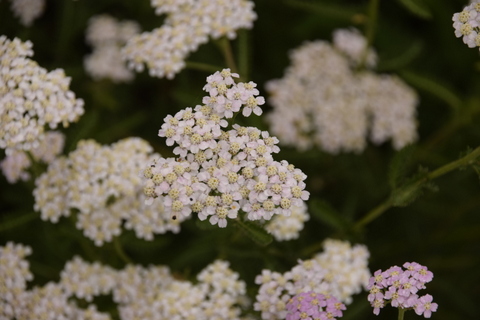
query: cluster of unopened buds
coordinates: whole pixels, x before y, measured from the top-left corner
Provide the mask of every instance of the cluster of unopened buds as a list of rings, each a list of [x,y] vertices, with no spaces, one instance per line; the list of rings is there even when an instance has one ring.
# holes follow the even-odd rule
[[[235,124],[231,125],[226,121],[241,112],[246,117],[254,113],[259,116],[262,112],[260,107],[265,101],[259,94],[255,83],[235,83],[234,78],[240,76],[225,69],[208,77],[204,90],[210,94],[202,99],[204,104],[182,110],[173,116],[167,116],[159,132],[159,137],[165,137],[168,146],[177,145],[173,151],[179,158],[161,158],[145,169],[144,175],[147,180],[144,189],[148,204],[159,198],[173,219],[190,215],[192,211],[197,213],[200,220],[209,219],[210,223],[222,227],[227,226],[227,218],[236,218],[240,210],[244,211],[248,220],[269,220],[276,214],[290,215],[292,206],[301,206],[304,200],[308,199],[309,193],[304,190],[306,174],[285,161],[275,161],[271,154],[279,152],[278,139],[254,127],[244,127]]]
[[[397,266],[393,266],[385,271],[379,270],[375,272],[369,283],[368,288],[370,292],[368,299],[374,309],[374,314],[379,315],[380,309],[389,303],[394,307],[401,309],[414,309],[417,315],[422,315],[426,318],[430,318],[432,312],[436,311],[438,307],[437,303],[432,303],[433,297],[428,294],[421,296],[417,294],[418,291],[425,288],[425,284],[429,282],[433,279],[433,273],[423,266],[415,262],[410,263],[405,263],[403,266],[405,270]]]

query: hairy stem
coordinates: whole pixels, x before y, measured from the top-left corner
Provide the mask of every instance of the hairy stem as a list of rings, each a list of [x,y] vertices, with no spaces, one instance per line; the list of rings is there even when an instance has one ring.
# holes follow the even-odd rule
[[[413,186],[417,186],[429,181],[437,178],[443,175],[461,167],[471,164],[480,156],[480,147],[477,148],[462,158],[447,164],[429,173],[415,181],[400,188],[400,193],[403,190],[407,190],[412,189]],[[373,209],[357,222],[353,227],[354,230],[358,230],[377,218],[394,205],[392,198],[389,198]]]
[[[187,68],[201,71],[212,72],[220,71],[222,68],[220,67],[204,63],[188,61],[186,61],[186,66]]]
[[[365,27],[365,32],[366,42],[364,50],[362,54],[362,58],[360,64],[360,69],[362,69],[366,66],[368,55],[369,50],[372,45],[374,40],[377,23],[378,17],[379,4],[380,0],[370,0],[369,2],[367,14],[368,18]]]
[[[221,37],[217,42],[221,50],[225,60],[226,65],[230,68],[232,73],[238,73],[238,68],[235,61],[233,52],[229,39],[225,37]]]

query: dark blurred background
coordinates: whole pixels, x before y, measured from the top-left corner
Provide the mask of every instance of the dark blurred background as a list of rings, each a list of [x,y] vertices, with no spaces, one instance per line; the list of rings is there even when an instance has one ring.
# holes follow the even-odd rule
[[[480,188],[478,174],[470,167],[451,172],[435,180],[437,191],[426,190],[408,206],[391,208],[359,231],[352,231],[353,224],[389,197],[391,191],[388,181],[390,164],[396,153],[388,142],[380,146],[371,145],[361,154],[330,155],[317,150],[302,152],[284,146],[276,159],[286,159],[308,174],[307,188],[311,193],[309,205],[312,216],[298,240],[258,247],[247,237],[231,237],[237,232],[232,225],[222,230],[201,225],[194,219],[187,221],[178,235],[162,235],[149,242],[137,239],[132,232],[124,232],[121,241],[127,254],[140,264],[166,264],[185,277],[191,277],[217,257],[227,259],[249,285],[252,298],[257,289],[252,280],[264,267],[286,272],[300,259],[306,259],[319,250],[322,239],[333,237],[366,244],[371,253],[370,270],[383,269],[409,261],[415,261],[427,266],[436,275],[424,293],[432,294],[439,307],[432,319],[480,319]],[[173,80],[153,78],[143,71],[130,84],[115,84],[109,80],[94,81],[84,72],[83,59],[92,50],[85,42],[85,31],[89,17],[105,13],[121,20],[136,20],[146,32],[160,26],[164,18],[155,15],[148,0],[99,0],[95,1],[47,0],[44,14],[27,29],[11,13],[9,0],[0,1],[0,34],[34,42],[34,60],[47,69],[63,68],[72,79],[71,90],[85,100],[85,116],[64,131],[67,135],[66,153],[73,150],[80,139],[92,138],[105,145],[130,136],[138,136],[148,140],[163,156],[171,156],[171,150],[157,134],[165,116],[201,103],[206,72],[184,68]],[[379,55],[378,72],[398,74],[419,93],[420,101],[418,108],[419,138],[406,167],[406,176],[413,176],[420,166],[433,170],[459,158],[469,148],[480,146],[480,62],[478,49],[470,49],[454,36],[451,17],[468,3],[458,0],[380,0],[373,45]],[[258,18],[252,30],[241,30],[232,45],[235,53],[243,52],[242,76],[257,83],[260,91],[267,99],[266,112],[270,110],[264,86],[266,81],[281,77],[289,63],[288,52],[308,40],[331,40],[332,31],[338,28],[356,27],[363,32],[367,26],[369,1],[351,0],[260,0],[254,2]],[[97,248],[77,230],[71,220],[64,218],[56,225],[43,221],[33,211],[32,182],[10,185],[0,176],[0,245],[13,241],[30,245],[34,250],[29,259],[35,278],[31,285],[57,280],[66,261],[77,255],[117,267],[123,267],[111,244]],[[390,319],[396,317],[396,311],[389,307],[382,310],[378,317],[374,316],[364,293],[354,298],[354,302],[345,313],[344,319]],[[188,60],[226,67],[218,46],[210,42],[191,55]],[[268,131],[268,127],[261,117],[251,117],[244,122]],[[340,226],[323,210],[329,211],[346,224]],[[406,314],[406,320],[416,317],[412,311]]]

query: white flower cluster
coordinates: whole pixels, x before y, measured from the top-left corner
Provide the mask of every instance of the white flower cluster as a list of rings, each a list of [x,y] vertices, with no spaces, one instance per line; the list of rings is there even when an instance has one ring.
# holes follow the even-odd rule
[[[86,40],[93,48],[93,53],[84,58],[84,63],[85,69],[90,76],[96,80],[103,79],[110,79],[115,82],[126,82],[131,81],[134,77],[134,73],[127,68],[121,54],[121,49],[127,42],[131,38],[140,33],[140,26],[135,21],[124,21],[120,22],[108,15],[100,15],[90,18],[86,33]]]
[[[30,159],[26,151],[14,150],[4,158],[0,163],[0,167],[4,175],[9,183],[15,183],[20,180],[25,181],[30,179],[30,175],[28,171],[26,171],[32,164]],[[62,151],[64,146],[65,137],[62,132],[54,131],[50,131],[45,133],[45,138],[41,140],[38,146],[29,151],[32,158],[37,162],[42,162],[48,164],[52,162]]]
[[[266,231],[273,235],[277,241],[286,241],[299,238],[299,233],[304,227],[304,223],[310,219],[310,217],[307,211],[307,207],[304,202],[299,206],[292,206],[290,216],[281,215],[277,215],[272,218],[265,226]]]
[[[306,174],[285,161],[278,162],[273,159],[272,154],[279,152],[278,139],[254,127],[243,127],[235,124],[230,130],[226,129],[228,125],[227,119],[240,112],[245,116],[249,116],[252,112],[258,115],[263,112],[260,107],[264,102],[253,82],[236,84],[233,78],[239,75],[231,73],[229,68],[208,77],[204,90],[210,94],[203,98],[204,105],[183,109],[174,116],[167,116],[159,132],[159,136],[167,138],[167,145],[178,144],[173,151],[179,158],[160,158],[143,172],[146,180],[144,191],[150,203],[158,197],[162,200],[166,212],[170,213],[173,219],[189,216],[192,211],[197,213],[200,220],[209,219],[210,223],[222,227],[227,226],[227,218],[236,218],[240,209],[246,213],[249,220],[269,220],[276,214],[290,215],[292,206],[301,206],[304,200],[308,199],[309,193],[304,190]]]
[[[253,9],[254,5],[253,1],[239,0],[232,0],[228,1],[220,0],[152,0],[151,3],[157,14],[167,14],[164,25],[150,32],[145,32],[132,38],[123,49],[124,58],[128,61],[129,67],[139,72],[143,70],[146,64],[151,76],[172,79],[185,65],[185,60],[190,53],[196,51],[200,45],[208,42],[209,36],[216,39],[222,36],[226,36],[231,39],[235,38],[237,29],[244,28],[252,28],[253,22],[257,17]]]
[[[35,198],[35,210],[40,211],[42,219],[56,223],[62,215],[68,217],[73,209],[78,210],[77,221],[77,227],[82,230],[86,236],[94,241],[99,246],[121,233],[121,225],[124,219],[126,228],[135,230],[137,237],[149,240],[153,239],[153,234],[158,234],[170,231],[179,232],[179,224],[183,219],[176,221],[171,221],[169,215],[164,212],[162,203],[158,202],[153,206],[145,206],[145,197],[142,192],[142,180],[139,174],[145,166],[160,155],[153,153],[150,145],[144,140],[137,138],[127,138],[109,146],[102,146],[92,140],[80,141],[76,150],[72,152],[66,157],[60,157],[50,164],[47,171],[38,178],[35,182],[36,187],[33,193]]]
[[[470,48],[480,47],[480,1],[474,0],[468,5],[460,12],[453,15],[453,26],[455,30],[455,36],[459,38],[461,37],[464,43]]]
[[[0,35],[0,148],[5,149],[8,156],[13,150],[30,150],[37,147],[45,135],[44,131],[47,124],[50,129],[54,129],[61,123],[65,128],[69,123],[77,121],[84,111],[83,106],[83,100],[75,98],[75,94],[69,90],[70,78],[66,77],[63,70],[59,69],[49,72],[27,57],[34,55],[33,54],[31,41],[23,42],[16,38],[12,41]]]
[[[275,108],[267,117],[273,133],[277,135],[285,145],[291,145],[303,151],[316,146],[327,152],[335,154],[341,152],[362,152],[366,145],[366,136],[370,133],[372,142],[379,144],[392,138],[394,148],[399,149],[415,141],[417,136],[415,114],[418,101],[415,92],[394,75],[378,75],[370,71],[355,72],[355,67],[363,60],[365,40],[356,30],[336,30],[334,34],[334,46],[324,41],[317,41],[306,43],[291,53],[291,64],[287,69],[283,78],[270,81],[265,85],[270,94],[269,102]],[[375,52],[369,50],[366,56],[366,64],[373,66],[376,60]]]
[[[190,282],[174,279],[166,267],[156,267],[152,266],[147,269],[137,266],[130,266],[120,271],[117,286],[113,291],[114,301],[119,304],[119,312],[121,320],[145,319],[143,320],[158,319],[240,319],[242,301],[246,299],[246,286],[244,282],[238,279],[238,274],[230,269],[227,261],[216,260],[197,275],[197,285]]]
[[[198,274],[196,284],[174,278],[166,266],[151,266],[147,268],[136,265],[128,265],[121,271],[96,263],[88,263],[77,257],[67,263],[61,274],[61,280],[57,283],[51,282],[42,287],[26,290],[26,281],[33,279],[24,256],[30,253],[30,248],[10,243],[5,247],[0,247],[0,319],[91,320],[104,320],[111,319],[109,315],[98,312],[94,305],[89,305],[87,310],[80,309],[68,299],[74,297],[91,302],[92,298],[99,295],[112,294],[114,302],[118,304],[120,320],[181,319],[240,319],[241,307],[246,299],[246,286],[237,273],[230,269],[228,262],[220,260],[215,261]]]
[[[368,267],[368,261],[369,253],[367,248],[362,245],[351,246],[350,243],[338,240],[327,239],[324,243],[324,252],[317,255],[311,260],[301,261],[289,271],[283,274],[266,270],[256,277],[255,283],[261,285],[254,304],[254,309],[261,312],[261,317],[266,320],[285,319],[287,314],[286,305],[291,298],[300,293],[312,291],[321,294],[330,295],[347,304],[352,303],[352,295],[358,293],[368,285],[370,274]]]
[[[29,247],[10,242],[0,248],[0,319],[33,319],[56,320],[60,319],[71,320],[110,320],[108,315],[98,312],[93,305],[88,306],[87,310],[80,309],[74,303],[69,301],[70,295],[61,283],[59,284],[50,282],[42,287],[36,287],[31,290],[27,290],[26,282],[32,280],[33,277],[29,270],[29,262],[24,258],[32,252]],[[72,275],[81,282],[82,279],[76,275]],[[77,285],[82,284],[77,281]]]
[[[31,26],[34,20],[43,14],[45,5],[45,0],[11,0],[11,8],[14,13],[20,20],[21,24],[27,27]]]

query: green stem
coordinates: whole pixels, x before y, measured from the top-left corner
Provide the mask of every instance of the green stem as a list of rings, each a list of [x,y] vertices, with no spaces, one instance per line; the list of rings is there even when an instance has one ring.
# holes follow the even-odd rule
[[[229,39],[225,37],[221,37],[217,42],[219,46],[220,47],[225,60],[226,65],[230,68],[232,73],[238,73],[238,69],[235,61],[232,48]]]
[[[398,314],[398,320],[403,320],[404,318],[405,309],[401,308],[398,308],[399,313]]]
[[[33,181],[43,173],[44,169],[40,163],[39,160],[35,159],[31,152],[27,151],[25,151],[25,152],[29,159],[31,163],[29,170],[32,173],[33,177]]]
[[[386,211],[392,206],[392,202],[390,198],[373,209],[368,213],[360,220],[355,224],[353,228],[357,230],[361,228],[369,223],[381,215]]]
[[[38,218],[39,216],[40,215],[36,212],[33,212],[26,214],[12,220],[8,220],[4,222],[0,225],[0,232],[15,228],[24,224],[26,224]]]
[[[204,63],[188,61],[186,61],[186,66],[187,68],[201,71],[212,72],[221,71],[222,68],[220,67]]]
[[[359,69],[365,68],[368,56],[369,50],[372,46],[374,40],[377,23],[378,17],[379,4],[380,0],[370,0],[369,2],[367,15],[368,15],[367,21],[365,27],[366,44],[363,52],[361,61],[359,65]]]
[[[244,79],[249,79],[250,51],[249,40],[249,34],[247,30],[243,29],[238,31],[238,62],[239,72]]]
[[[291,0],[284,0],[284,4],[297,8],[302,9],[322,15],[326,17],[347,22],[351,24],[359,25],[365,22],[366,18],[364,15],[357,12],[357,6],[347,6],[340,4],[330,4],[324,3],[318,4],[311,1]]]
[[[121,259],[121,260],[127,264],[131,264],[133,263],[132,261],[125,252],[120,242],[119,237],[115,237],[113,240],[113,244],[116,252]]]
[[[480,156],[480,147],[477,148],[462,158],[447,164],[429,173],[415,181],[399,189],[398,193],[406,192],[409,190],[415,189],[415,187],[423,184],[428,181],[435,179],[443,175],[461,167],[471,164]],[[357,222],[353,227],[354,230],[358,230],[360,229],[381,215],[390,208],[392,207],[394,203],[391,197],[373,209]]]

